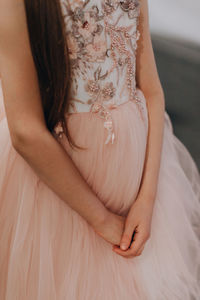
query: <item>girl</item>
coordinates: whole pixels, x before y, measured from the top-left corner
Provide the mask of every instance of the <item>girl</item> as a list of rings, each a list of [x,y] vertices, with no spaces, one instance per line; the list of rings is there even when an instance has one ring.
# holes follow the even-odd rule
[[[0,0],[0,64],[2,87],[0,120],[0,299],[5,300],[65,300],[151,300],[200,299],[200,265],[200,184],[198,171],[189,153],[174,135],[169,117],[165,111],[164,96],[156,68],[149,31],[147,0],[33,0]]]

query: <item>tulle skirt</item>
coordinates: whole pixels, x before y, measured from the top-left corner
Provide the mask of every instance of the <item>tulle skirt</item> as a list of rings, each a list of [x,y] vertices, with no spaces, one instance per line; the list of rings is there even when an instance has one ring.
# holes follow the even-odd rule
[[[158,186],[152,220],[151,235],[141,256],[127,259],[112,251],[112,245],[96,234],[93,229],[77,212],[73,210],[39,179],[31,168],[12,146],[1,94],[0,125],[0,300],[101,300],[196,300],[200,299],[200,184],[199,173],[193,160],[185,147],[174,135],[169,116],[165,113],[164,137]],[[134,102],[128,101],[120,105],[112,111],[116,139],[114,143],[105,145],[106,133],[101,120],[95,113],[86,112],[70,114],[68,121],[70,132],[76,143],[87,148],[87,150],[72,150],[65,137],[60,142],[87,182],[107,208],[118,214],[126,215],[135,199],[140,185],[144,165],[148,128],[148,118],[145,99],[142,92],[138,90],[143,104],[143,121]]]

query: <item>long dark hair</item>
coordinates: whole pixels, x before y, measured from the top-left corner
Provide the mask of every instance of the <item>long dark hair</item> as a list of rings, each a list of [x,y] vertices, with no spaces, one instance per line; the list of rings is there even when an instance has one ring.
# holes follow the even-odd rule
[[[69,107],[68,99],[70,80],[70,68],[64,21],[61,8],[60,0],[24,0],[31,47],[33,57],[37,72],[39,83],[42,103],[47,127],[51,133],[55,126],[60,122],[67,137],[70,145],[80,149],[84,149],[76,145],[70,135],[66,122],[66,117],[65,113]]]

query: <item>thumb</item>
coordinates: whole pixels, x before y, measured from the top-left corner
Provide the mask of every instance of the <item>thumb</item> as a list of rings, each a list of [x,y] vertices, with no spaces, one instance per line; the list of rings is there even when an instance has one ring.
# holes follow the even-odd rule
[[[123,233],[122,236],[120,243],[120,248],[123,250],[127,250],[131,243],[132,237],[132,236],[134,229],[133,224],[127,223],[126,225],[125,223],[125,228]]]

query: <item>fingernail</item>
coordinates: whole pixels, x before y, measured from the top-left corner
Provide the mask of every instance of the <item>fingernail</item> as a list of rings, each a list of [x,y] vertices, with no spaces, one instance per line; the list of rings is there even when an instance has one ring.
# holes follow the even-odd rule
[[[126,244],[122,244],[121,246],[120,244],[120,247],[122,250],[126,250]]]

